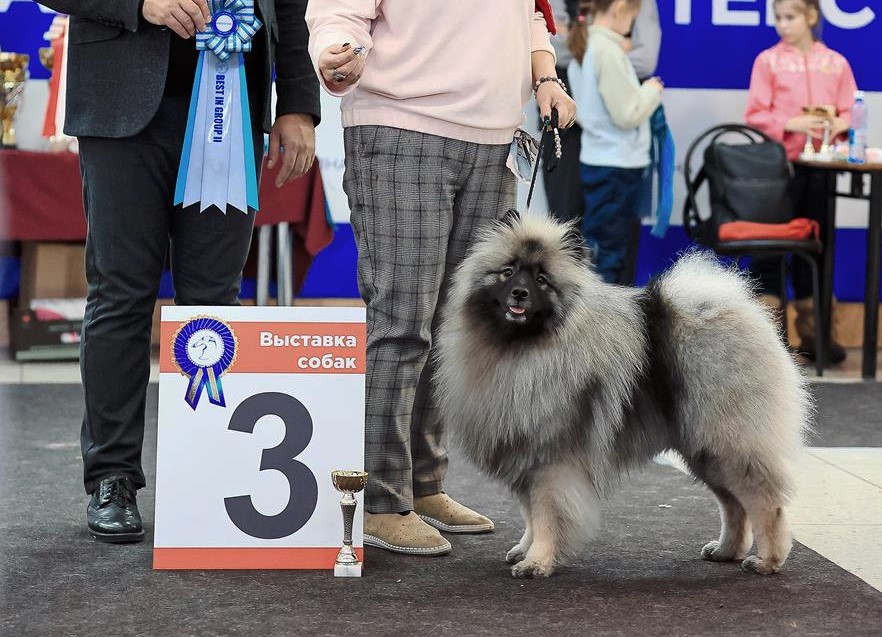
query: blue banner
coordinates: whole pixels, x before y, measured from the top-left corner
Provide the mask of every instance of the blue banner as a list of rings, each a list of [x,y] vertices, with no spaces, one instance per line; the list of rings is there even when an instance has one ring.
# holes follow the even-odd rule
[[[760,51],[779,41],[773,25],[772,0],[658,0],[663,35],[658,74],[669,88],[747,89],[753,62]],[[882,66],[878,63],[882,50],[882,5],[878,0],[820,0],[824,16],[821,35],[827,45],[843,54],[851,63],[859,88],[870,91],[882,91]]]
[[[771,0],[658,0],[663,38],[658,74],[673,88],[747,89],[753,61],[758,53],[776,42],[778,38],[772,25]],[[877,0],[820,0],[824,14],[823,37],[828,45],[845,55],[853,67],[859,87],[871,91],[882,91],[882,66],[878,62],[882,46],[882,3]],[[47,79],[50,73],[39,63],[37,48],[47,45],[42,38],[52,21],[53,13],[30,0],[0,0],[0,50],[31,54],[31,79]]]

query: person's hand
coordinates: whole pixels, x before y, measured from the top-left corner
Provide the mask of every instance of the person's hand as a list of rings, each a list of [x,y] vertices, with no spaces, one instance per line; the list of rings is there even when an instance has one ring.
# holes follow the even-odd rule
[[[654,88],[661,94],[664,89],[664,83],[660,78],[656,77],[652,77],[648,79],[642,84],[650,86]]]
[[[829,120],[823,117],[815,115],[802,115],[789,119],[785,125],[785,131],[792,132],[804,133],[812,138],[821,139],[823,135],[823,131]]]
[[[144,19],[153,24],[168,27],[182,38],[186,39],[195,35],[196,31],[202,31],[210,21],[211,17],[206,0],[144,0],[142,12]]]
[[[333,45],[326,48],[319,56],[318,67],[323,79],[332,91],[338,92],[356,83],[360,78],[365,65],[365,57],[356,52],[348,42],[340,45]]]
[[[847,121],[840,117],[835,117],[831,122],[831,138],[835,139],[840,136],[847,134],[850,127],[850,125]]]
[[[557,82],[547,81],[540,84],[536,92],[536,101],[539,108],[541,122],[545,122],[550,116],[553,108],[557,109],[558,115],[559,128],[569,128],[575,123],[576,105],[573,100]]]
[[[626,37],[620,41],[620,45],[623,51],[628,55],[633,49],[633,42],[630,37]]]
[[[279,188],[306,173],[312,165],[315,157],[315,132],[313,116],[306,114],[289,114],[278,117],[274,123],[271,131],[267,167],[273,169],[281,158],[282,165],[275,179],[275,186]]]

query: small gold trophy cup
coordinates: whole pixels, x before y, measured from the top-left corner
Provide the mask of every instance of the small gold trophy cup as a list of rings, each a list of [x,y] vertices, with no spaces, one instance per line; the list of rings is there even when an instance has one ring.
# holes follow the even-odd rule
[[[332,484],[343,496],[340,503],[343,517],[343,544],[336,558],[334,570],[335,577],[361,577],[362,564],[358,559],[353,549],[353,525],[357,502],[353,494],[361,491],[366,487],[368,474],[362,471],[352,471],[338,470],[331,473]]]
[[[0,53],[0,122],[2,122],[2,138],[0,144],[3,148],[16,148],[13,120],[23,97],[25,84],[28,76],[29,55],[16,53]]]

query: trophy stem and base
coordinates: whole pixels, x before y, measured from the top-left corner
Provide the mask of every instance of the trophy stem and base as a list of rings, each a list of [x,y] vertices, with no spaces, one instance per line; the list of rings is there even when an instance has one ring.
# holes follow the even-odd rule
[[[362,564],[359,561],[352,547],[352,532],[355,512],[357,503],[352,493],[344,493],[340,503],[344,522],[344,535],[343,544],[336,558],[334,572],[335,577],[361,577]]]

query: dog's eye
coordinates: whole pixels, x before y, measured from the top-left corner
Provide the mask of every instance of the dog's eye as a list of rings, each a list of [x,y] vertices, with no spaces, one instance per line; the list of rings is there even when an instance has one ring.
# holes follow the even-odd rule
[[[545,285],[549,282],[546,276],[542,274],[541,274],[536,277],[537,284],[538,283],[541,285]]]
[[[509,278],[510,277],[514,274],[514,271],[512,267],[507,267],[502,270],[502,274],[505,278]]]

